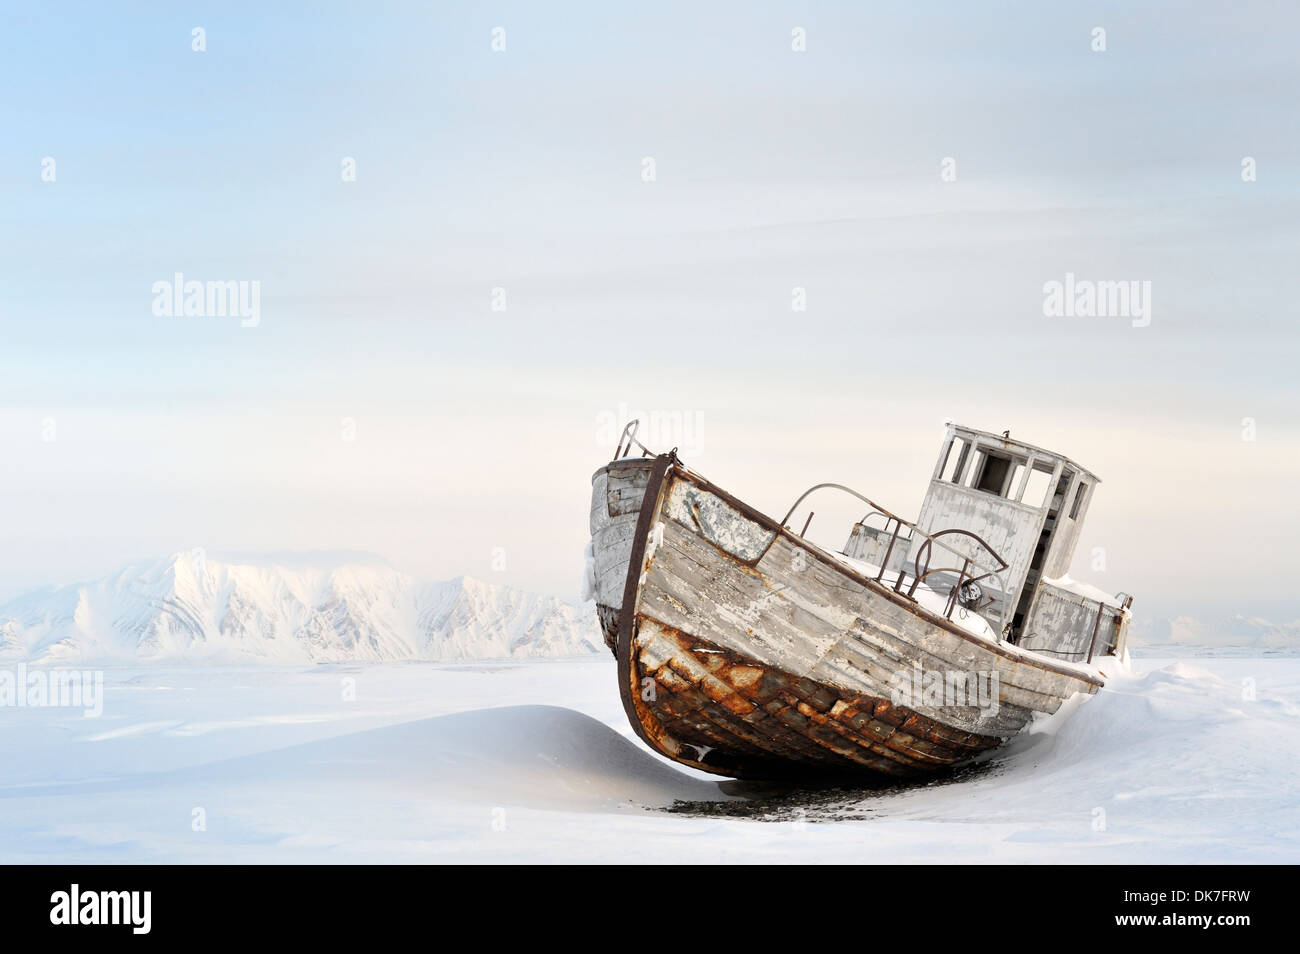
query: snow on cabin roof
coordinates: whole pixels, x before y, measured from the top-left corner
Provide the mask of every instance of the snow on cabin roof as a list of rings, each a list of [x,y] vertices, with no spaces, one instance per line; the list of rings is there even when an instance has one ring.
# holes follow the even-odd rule
[[[1088,475],[1096,483],[1101,483],[1100,479],[1095,473],[1063,454],[1011,437],[1006,437],[1001,433],[988,432],[947,421],[948,430],[956,436],[977,439],[983,444],[1000,446],[1006,451],[1028,457],[1031,453],[1038,458],[1048,458],[1061,461],[1078,472]]]

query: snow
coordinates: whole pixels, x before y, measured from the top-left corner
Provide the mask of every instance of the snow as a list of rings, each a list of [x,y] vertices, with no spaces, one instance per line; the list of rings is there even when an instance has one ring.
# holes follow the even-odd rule
[[[975,635],[997,643],[994,628],[980,615],[958,606],[955,610],[951,621]],[[939,616],[943,616],[947,607],[948,593],[939,593],[923,582],[916,590],[914,597],[921,606]],[[835,553],[834,557],[850,566],[859,573],[874,580],[880,569],[879,565],[848,556],[842,553]],[[891,570],[885,576],[892,581],[897,578],[897,573]]]
[[[662,545],[665,528],[663,522],[658,521],[648,536],[642,563],[643,571],[640,576],[638,584],[645,585],[648,569],[653,562],[658,549]]]
[[[0,860],[7,862],[381,862],[385,861],[844,862],[1300,862],[1297,798],[1300,782],[1300,658],[1137,659],[1138,674],[1115,670],[1103,691],[1042,724],[957,782],[759,801],[740,799],[743,788],[670,765],[634,738],[621,710],[612,658],[590,657],[462,663],[335,663],[306,667],[129,666],[105,671],[103,716],[85,719],[78,709],[0,708],[0,796]],[[724,810],[757,813],[766,819],[663,812],[675,801],[727,800]]]
[[[1122,607],[1122,601],[1117,597],[1093,585],[1074,580],[1067,575],[1056,579],[1044,578],[1043,582],[1057,587],[1073,594],[1113,607]]]

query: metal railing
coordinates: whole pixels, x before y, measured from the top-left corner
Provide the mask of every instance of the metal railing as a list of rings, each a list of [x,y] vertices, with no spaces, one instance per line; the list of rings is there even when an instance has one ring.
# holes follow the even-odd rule
[[[916,603],[917,588],[924,583],[933,590],[927,579],[940,574],[956,574],[956,582],[950,587],[942,616],[950,620],[958,605],[977,612],[998,604],[998,640],[1006,631],[1005,606],[1009,598],[1006,588],[1005,571],[1009,565],[988,543],[974,533],[956,528],[930,534],[912,522],[900,517],[849,487],[836,483],[821,483],[812,487],[798,498],[780,522],[787,529],[791,517],[800,504],[813,493],[822,489],[837,489],[865,502],[871,509],[862,523],[878,514],[886,519],[882,532],[891,532],[890,542],[875,578],[876,582],[887,585],[884,580],[887,565],[904,527],[909,529],[901,538],[910,544],[919,535],[924,541],[916,552],[910,586],[906,586],[908,577],[905,567],[898,570],[898,576],[891,586],[895,592]],[[645,456],[653,457],[657,454],[636,439],[640,420],[635,419],[625,424],[615,451],[614,460],[621,459],[632,452],[633,447],[639,448]],[[938,541],[941,536],[957,535],[973,540],[993,559],[986,564],[957,549]],[[935,544],[962,561],[960,567],[930,567]],[[993,577],[997,578],[1002,601],[990,596],[986,604],[979,583]],[[805,537],[813,516],[811,512],[798,536]]]
[[[847,493],[872,507],[862,523],[878,514],[886,519],[881,533],[890,532],[890,540],[874,580],[886,586],[885,576],[890,559],[904,527],[909,529],[903,540],[913,541],[919,537],[922,541],[913,558],[910,586],[905,565],[897,570],[898,576],[892,583],[892,590],[916,602],[916,590],[923,584],[934,590],[928,580],[941,574],[956,574],[956,582],[950,587],[942,616],[950,620],[958,605],[978,612],[996,604],[999,640],[1006,629],[1005,607],[1008,596],[1005,575],[1009,565],[985,540],[970,531],[955,528],[929,533],[914,523],[898,516],[850,487],[836,483],[820,483],[804,492],[794,503],[780,522],[783,527],[789,528],[789,521],[801,503],[819,489],[832,489]],[[992,559],[988,562],[978,560],[969,553],[942,542],[940,538],[948,535],[972,540]],[[961,561],[960,565],[931,567],[936,546]],[[987,603],[979,582],[996,578],[1002,601],[989,595]],[[811,521],[811,514],[799,536],[804,536]]]
[[[639,428],[639,419],[633,419],[626,424],[620,436],[614,455],[614,460],[619,460],[631,453],[633,446],[639,447],[645,456],[654,457],[655,453],[635,438]]]

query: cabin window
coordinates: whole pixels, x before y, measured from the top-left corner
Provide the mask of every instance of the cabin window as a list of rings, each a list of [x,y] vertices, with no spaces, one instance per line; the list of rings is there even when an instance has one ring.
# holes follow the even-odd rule
[[[1084,497],[1088,488],[1087,482],[1080,481],[1071,507],[1070,516],[1071,519],[1077,519],[1081,506]]]
[[[959,438],[955,438],[949,448],[941,476],[942,480],[956,483],[960,481],[960,477],[968,454],[969,446],[967,442]]]
[[[975,489],[1001,496],[1011,467],[1011,459],[986,453],[982,455],[981,466],[974,484]]]
[[[1036,466],[1030,475],[1021,501],[1031,507],[1037,508],[1043,505],[1047,497],[1052,480],[1051,472],[1040,468]]]
[[[1014,461],[1011,476],[1006,486],[1007,488],[1004,495],[1010,499],[1019,500],[1017,493],[1021,488],[1021,483],[1024,478],[1027,461],[1023,459],[1018,459]]]
[[[937,469],[936,479],[945,480],[949,479],[950,465],[954,462],[953,453],[953,449],[957,439],[953,439],[948,441],[945,445],[942,457]]]

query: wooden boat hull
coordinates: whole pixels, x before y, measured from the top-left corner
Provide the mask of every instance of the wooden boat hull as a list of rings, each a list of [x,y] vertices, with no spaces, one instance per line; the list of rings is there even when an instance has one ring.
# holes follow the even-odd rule
[[[1051,714],[1074,694],[1095,692],[1103,682],[1095,668],[1063,663],[975,634],[856,570],[681,466],[673,455],[615,461],[594,475],[591,521],[596,599],[606,641],[616,653],[622,702],[633,728],[651,747],[677,762],[725,776],[770,779],[817,773],[867,773],[892,776],[918,775],[962,764],[1016,736],[1038,713]],[[957,704],[943,686],[974,677],[995,693],[981,705]]]

